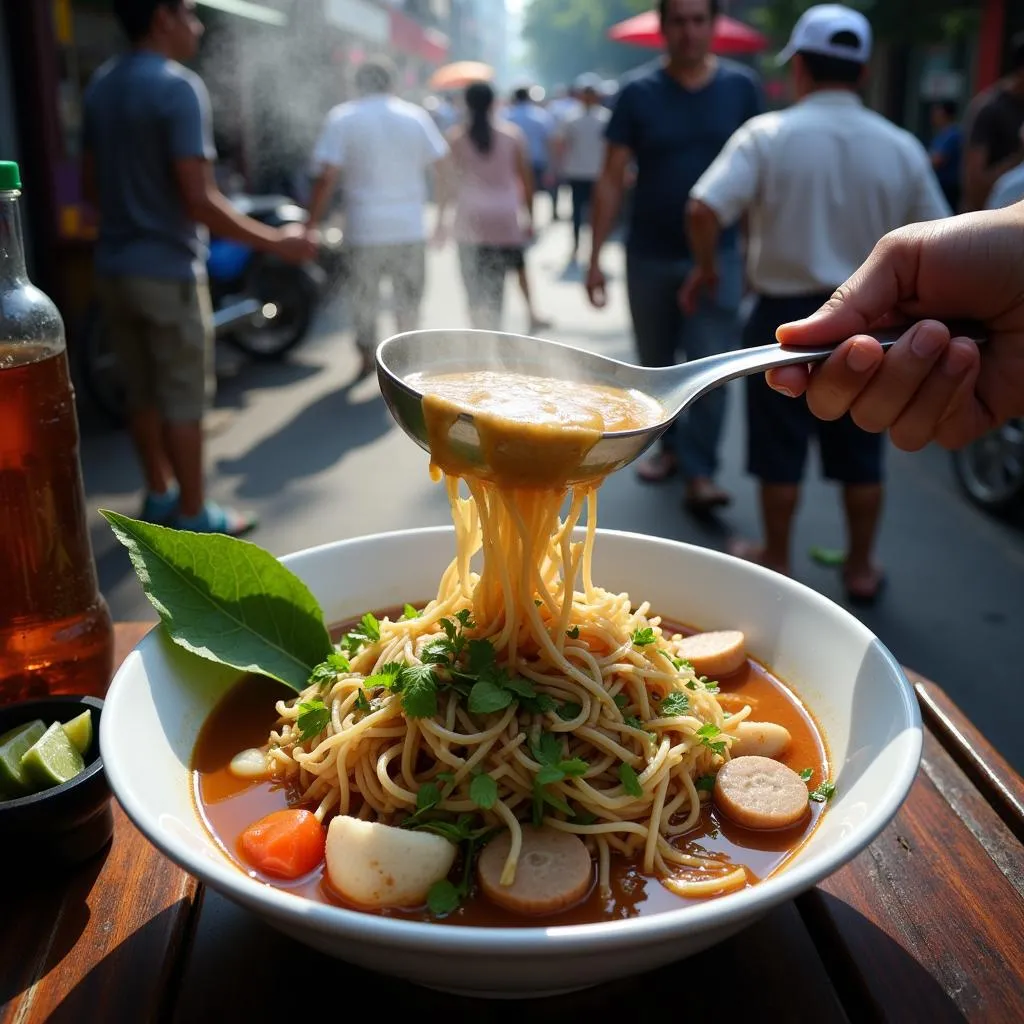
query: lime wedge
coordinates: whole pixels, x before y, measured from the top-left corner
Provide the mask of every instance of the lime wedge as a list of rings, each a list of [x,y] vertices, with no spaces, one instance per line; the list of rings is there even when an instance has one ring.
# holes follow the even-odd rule
[[[0,738],[0,794],[11,798],[26,794],[33,788],[31,781],[21,765],[21,760],[26,751],[44,735],[46,728],[43,721],[37,719],[26,723],[4,733]]]
[[[71,720],[62,724],[62,728],[65,734],[77,751],[84,757],[92,744],[93,734],[92,716],[90,711],[86,710]]]
[[[21,759],[21,766],[37,788],[47,788],[66,782],[84,770],[84,762],[82,756],[72,744],[64,732],[59,722],[55,722],[45,732],[26,752]]]

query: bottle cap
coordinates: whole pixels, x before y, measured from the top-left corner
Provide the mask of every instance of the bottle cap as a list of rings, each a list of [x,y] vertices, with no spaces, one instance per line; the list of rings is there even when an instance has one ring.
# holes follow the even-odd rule
[[[20,176],[19,166],[16,162],[10,161],[0,161],[0,191],[5,191],[20,190],[22,186]]]

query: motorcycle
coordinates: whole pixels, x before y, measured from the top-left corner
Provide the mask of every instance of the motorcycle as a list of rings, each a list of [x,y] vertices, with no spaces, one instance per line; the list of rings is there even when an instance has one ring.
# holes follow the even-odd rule
[[[1013,418],[1000,428],[985,435],[966,447],[952,453],[953,470],[959,485],[970,500],[985,511],[1004,518],[1016,518],[1024,515],[1024,418]]]
[[[213,310],[214,339],[226,342],[255,361],[274,361],[282,359],[306,338],[319,305],[337,291],[346,271],[341,231],[331,228],[323,233],[317,262],[300,266],[285,263],[270,255],[259,253],[241,243],[219,238],[210,239],[207,274]],[[115,424],[124,423],[124,388],[119,378],[116,358],[97,306],[93,305],[87,314],[79,342],[79,376],[96,406]],[[271,227],[305,223],[307,213],[288,197],[235,195],[231,200],[237,210]]]

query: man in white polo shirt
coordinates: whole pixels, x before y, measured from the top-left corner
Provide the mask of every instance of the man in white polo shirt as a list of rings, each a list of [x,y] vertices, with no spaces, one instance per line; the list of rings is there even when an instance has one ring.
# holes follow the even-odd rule
[[[398,331],[415,330],[425,287],[425,210],[428,197],[427,170],[448,152],[447,145],[427,111],[392,95],[396,77],[393,65],[383,58],[365,61],[356,72],[355,83],[361,98],[333,108],[328,114],[313,155],[318,174],[312,190],[309,211],[309,228],[315,232],[340,179],[346,244],[350,262],[350,292],[356,344],[362,360],[361,376],[371,372],[375,347],[380,340],[377,326],[382,278],[390,278]]]
[[[798,103],[787,110],[756,116],[737,131],[691,191],[687,212],[688,232],[696,266],[680,295],[686,305],[717,284],[716,243],[719,232],[749,213],[748,276],[758,300],[743,333],[745,347],[771,343],[779,324],[811,315],[857,268],[884,234],[905,224],[944,217],[950,213],[922,145],[911,135],[864,107],[858,93],[871,52],[871,28],[864,15],[843,5],[829,4],[812,7],[801,16],[779,61],[789,62]],[[817,439],[824,477],[842,484],[848,536],[843,580],[850,602],[873,604],[886,579],[872,557],[883,500],[883,436],[860,431],[848,416],[833,422],[817,421],[805,404],[772,391],[761,374],[747,378],[748,471],[759,479],[765,543],[734,542],[733,552],[787,574],[790,568],[790,540],[810,439]],[[919,339],[923,347],[932,339],[925,331]]]

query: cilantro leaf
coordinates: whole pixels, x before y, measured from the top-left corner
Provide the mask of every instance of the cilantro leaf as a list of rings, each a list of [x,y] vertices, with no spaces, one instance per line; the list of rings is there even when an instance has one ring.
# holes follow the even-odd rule
[[[695,788],[700,792],[713,792],[715,784],[715,776],[710,774],[699,777],[695,781]]]
[[[436,917],[443,917],[458,909],[462,899],[462,895],[455,885],[447,879],[442,879],[432,885],[427,894],[427,905],[432,915]]]
[[[802,770],[799,775],[802,780],[806,782],[810,781],[813,775],[813,769],[809,767]]]
[[[400,621],[406,621],[418,618],[422,613],[410,604],[406,603],[404,606],[403,612]]]
[[[595,824],[598,820],[598,816],[591,811],[583,809],[577,809],[574,815],[575,823],[584,826]]]
[[[367,698],[365,690],[361,687],[358,691],[355,702],[355,707],[360,711],[364,713],[369,713],[372,709],[369,701]]]
[[[836,790],[835,784],[830,781],[823,781],[818,787],[809,794],[809,799],[815,802],[824,803],[832,798]]]
[[[511,677],[504,675],[500,681],[502,686],[506,689],[521,697],[529,698],[537,696],[536,691],[532,683],[524,677],[516,676]]]
[[[663,648],[660,652],[673,666],[678,671],[685,669],[692,669],[692,664],[687,660],[675,656]]]
[[[300,732],[300,742],[304,743],[317,736],[326,729],[331,720],[331,711],[322,700],[317,699],[310,702],[304,702],[299,705],[300,713],[297,722]]]
[[[382,667],[380,672],[368,677],[364,683],[365,687],[372,690],[378,687],[389,689],[401,689],[400,681],[406,666],[401,663],[387,663]]]
[[[469,710],[473,713],[487,714],[503,710],[509,707],[515,698],[513,693],[489,679],[482,679],[473,685],[469,698]]]
[[[327,656],[327,658],[313,669],[309,678],[309,683],[314,684],[318,683],[322,685],[332,683],[338,675],[350,672],[350,665],[348,661],[342,654],[336,652]]]
[[[582,711],[582,705],[576,702],[566,702],[557,707],[557,713],[560,718],[565,721],[571,721],[580,715]]]
[[[478,676],[494,667],[496,654],[493,644],[489,640],[475,639],[469,641],[468,648],[469,673]]]
[[[438,638],[427,643],[420,654],[420,660],[425,664],[437,664],[445,666],[450,666],[452,659],[452,652],[450,642],[445,638]]]
[[[579,757],[563,760],[558,763],[558,768],[567,776],[581,776],[585,774],[589,767],[588,763]]]
[[[470,799],[481,809],[488,810],[492,808],[498,799],[498,784],[489,774],[481,773],[473,778],[470,787]]]
[[[629,764],[623,762],[619,767],[618,775],[625,791],[630,795],[639,799],[643,794],[643,790],[636,772]]]
[[[634,715],[635,716],[628,716],[624,718],[624,724],[629,727],[634,729],[643,730],[644,724],[639,717]]]
[[[548,712],[556,710],[558,706],[553,697],[546,693],[540,693],[533,697],[519,697],[519,706],[531,714],[544,714]]]
[[[535,783],[541,786],[553,783],[559,782],[564,780],[565,774],[558,765],[548,764],[541,767],[535,777]]]
[[[567,630],[565,635],[569,638],[574,639],[579,638],[580,634],[580,629],[578,625],[574,625],[570,630]]]
[[[426,718],[435,716],[438,710],[437,701],[437,679],[431,666],[426,665],[404,667],[399,678],[401,689],[403,711],[408,718]]]
[[[686,715],[689,711],[689,699],[688,695],[679,691],[671,691],[664,697],[659,706],[659,714],[664,717],[676,717]]]
[[[620,711],[625,709],[629,703],[629,696],[624,693],[619,693],[613,698],[613,702]]]
[[[562,741],[554,734],[547,732],[542,732],[532,748],[533,757],[541,764],[556,764],[562,759],[563,753]]]
[[[708,723],[696,731],[701,744],[709,749],[714,753],[718,755],[724,755],[726,745],[725,741],[716,741],[715,739],[721,732],[720,728],[712,723]]]
[[[434,783],[425,783],[418,790],[416,796],[417,813],[423,812],[432,809],[442,802],[443,797],[439,787]]]
[[[717,682],[711,680],[706,676],[699,677],[699,682],[703,684],[707,693],[713,694],[717,694],[721,691]]]
[[[640,647],[649,645],[655,643],[657,638],[652,627],[637,628],[629,637],[634,646]]]
[[[368,612],[362,616],[360,622],[361,630],[364,637],[371,642],[376,642],[380,640],[380,635],[379,622],[372,613]]]
[[[475,628],[476,624],[471,618],[472,612],[468,609],[463,609],[456,613],[455,617],[460,624],[465,629],[470,629]]]

